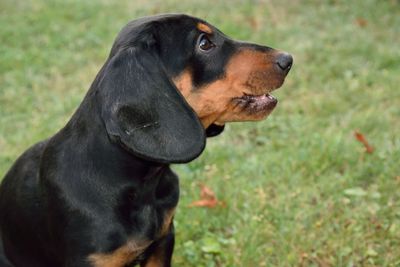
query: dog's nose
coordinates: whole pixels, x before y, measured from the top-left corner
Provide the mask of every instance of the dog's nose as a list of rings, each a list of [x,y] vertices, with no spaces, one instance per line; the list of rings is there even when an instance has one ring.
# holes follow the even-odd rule
[[[277,56],[276,63],[282,71],[287,72],[290,70],[293,63],[293,59],[291,55],[287,53],[282,53]]]

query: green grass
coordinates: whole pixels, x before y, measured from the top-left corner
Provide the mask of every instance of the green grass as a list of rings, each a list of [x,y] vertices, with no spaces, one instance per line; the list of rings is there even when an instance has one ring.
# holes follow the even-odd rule
[[[238,123],[229,125],[222,136],[208,141],[207,148],[200,158],[189,164],[173,166],[181,178],[182,194],[176,217],[177,241],[174,258],[175,266],[345,266],[400,266],[400,5],[399,1],[360,0],[356,1],[335,0],[325,1],[310,0],[220,1],[82,1],[21,1],[1,0],[0,8],[0,178],[4,175],[16,157],[32,144],[53,134],[64,125],[82,99],[91,82],[107,56],[115,35],[126,22],[136,17],[167,12],[184,12],[204,18],[232,37],[268,45],[293,53],[295,64],[283,88],[274,93],[281,102],[268,120],[258,123]],[[203,183],[211,187],[226,206],[213,209],[189,208],[189,204],[199,197],[199,185]],[[355,130],[361,131],[375,148],[374,154],[366,154],[353,135]]]

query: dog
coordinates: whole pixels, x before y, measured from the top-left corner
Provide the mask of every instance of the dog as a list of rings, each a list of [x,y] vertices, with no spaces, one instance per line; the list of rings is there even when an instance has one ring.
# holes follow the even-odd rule
[[[227,122],[262,120],[270,114],[277,104],[277,99],[268,93],[281,86],[292,65],[292,56],[265,46],[232,40],[206,21],[183,14],[170,14],[141,18],[130,22],[121,30],[114,43],[108,58],[94,80],[84,99],[65,127],[48,139],[34,145],[20,156],[5,176],[0,187],[0,267],[122,267],[139,265],[143,267],[170,266],[174,243],[173,219],[179,196],[178,178],[170,169],[169,164],[190,162],[200,155],[205,146],[206,138],[219,135]]]

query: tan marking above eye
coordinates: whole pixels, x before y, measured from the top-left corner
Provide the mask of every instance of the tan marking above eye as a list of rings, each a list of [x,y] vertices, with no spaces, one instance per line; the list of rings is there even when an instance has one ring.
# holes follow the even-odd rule
[[[213,32],[211,28],[207,25],[203,23],[199,22],[197,25],[197,29],[203,32],[208,34],[212,34]]]

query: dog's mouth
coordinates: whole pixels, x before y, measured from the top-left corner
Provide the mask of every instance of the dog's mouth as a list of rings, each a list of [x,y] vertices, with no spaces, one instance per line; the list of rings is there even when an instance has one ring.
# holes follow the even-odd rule
[[[234,100],[238,106],[242,107],[243,110],[245,110],[250,113],[256,113],[268,111],[272,111],[275,107],[277,105],[278,101],[275,97],[269,94],[256,95],[252,95],[244,93],[244,95],[240,97],[234,98]]]

